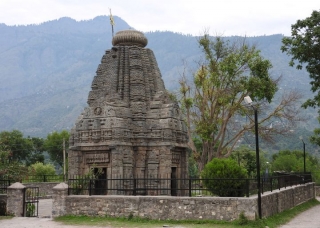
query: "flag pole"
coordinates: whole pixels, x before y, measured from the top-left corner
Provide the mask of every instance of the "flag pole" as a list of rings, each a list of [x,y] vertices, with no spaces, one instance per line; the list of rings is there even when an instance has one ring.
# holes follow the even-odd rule
[[[113,17],[111,11],[110,7],[109,9],[110,13],[110,22],[112,29],[112,37],[114,37],[114,25],[115,25]]]

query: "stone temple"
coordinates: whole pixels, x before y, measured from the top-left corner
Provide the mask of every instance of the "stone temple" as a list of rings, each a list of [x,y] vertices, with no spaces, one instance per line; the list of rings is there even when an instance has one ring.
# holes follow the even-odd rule
[[[165,88],[153,51],[145,47],[148,41],[144,34],[135,30],[125,30],[117,33],[113,38],[112,43],[113,47],[104,54],[93,79],[87,102],[87,106],[76,121],[75,126],[71,131],[68,159],[69,176],[82,175],[88,172],[90,168],[103,170],[102,179],[151,177],[158,178],[187,178],[188,173],[187,162],[187,130],[176,102],[171,99]]]

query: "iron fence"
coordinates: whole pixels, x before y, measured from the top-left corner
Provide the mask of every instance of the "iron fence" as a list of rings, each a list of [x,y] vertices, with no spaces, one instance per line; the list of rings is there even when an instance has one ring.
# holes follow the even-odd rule
[[[41,182],[63,182],[64,180],[64,176],[63,174],[61,175],[29,175],[22,178],[21,182],[24,183]]]
[[[247,197],[258,193],[257,180],[252,178],[240,179],[225,178],[215,179],[187,178],[175,178],[175,179],[164,177],[134,177],[123,178],[121,177],[106,179],[83,177],[77,176],[79,177],[69,178],[68,183],[68,194],[71,195],[160,195],[183,196],[210,196]],[[261,193],[278,189],[285,188],[289,186],[297,185],[307,183],[312,181],[311,174],[285,174],[287,175],[282,175],[266,177],[261,177]]]
[[[9,187],[11,182],[10,180],[6,179],[0,179],[0,194],[6,194],[7,192],[7,187]]]

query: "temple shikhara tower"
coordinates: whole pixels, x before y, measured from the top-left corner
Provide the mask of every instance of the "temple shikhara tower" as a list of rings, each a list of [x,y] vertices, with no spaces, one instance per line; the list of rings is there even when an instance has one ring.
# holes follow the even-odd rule
[[[145,47],[148,41],[144,34],[135,30],[125,30],[117,33],[113,38],[112,43],[113,47],[104,54],[93,79],[87,102],[87,106],[76,121],[75,126],[71,131],[68,160],[69,166],[69,175],[82,175],[88,172],[90,168],[96,169],[101,168],[103,172],[103,179],[149,177],[160,178],[187,178],[188,171],[187,164],[187,130],[180,113],[177,103],[171,100],[165,88],[153,51]]]

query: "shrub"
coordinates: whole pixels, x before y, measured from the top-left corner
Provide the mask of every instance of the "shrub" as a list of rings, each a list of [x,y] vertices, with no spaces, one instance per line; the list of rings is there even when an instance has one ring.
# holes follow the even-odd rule
[[[38,163],[33,164],[30,166],[29,167],[29,175],[43,176],[44,175],[55,175],[55,169],[53,165],[51,164],[44,164],[40,162],[36,162]]]
[[[203,181],[204,186],[209,190],[212,194],[224,197],[233,197],[244,196],[244,192],[246,181],[242,179],[247,178],[247,172],[244,168],[239,166],[235,160],[229,159],[222,159],[214,158],[213,160],[206,164],[201,174]]]

